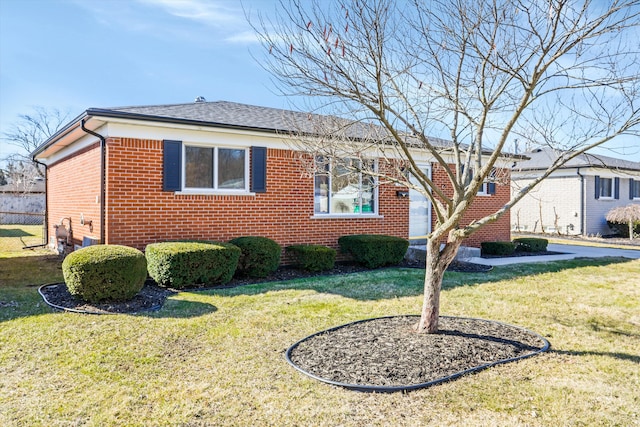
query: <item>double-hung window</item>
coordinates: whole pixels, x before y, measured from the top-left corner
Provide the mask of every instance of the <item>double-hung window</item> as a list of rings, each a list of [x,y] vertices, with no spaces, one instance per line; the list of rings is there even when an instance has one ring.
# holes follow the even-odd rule
[[[184,144],[184,190],[200,190],[239,191],[248,191],[248,157],[246,149],[189,145]]]
[[[613,180],[610,178],[600,178],[600,198],[612,198],[613,196]]]
[[[314,178],[315,202],[315,215],[369,215],[377,213],[377,189],[375,177],[365,171],[376,171],[377,164],[373,159],[364,164],[359,159],[344,159],[340,161],[333,161],[323,158],[317,158],[317,171]]]
[[[630,179],[630,199],[640,199],[640,180],[638,180]]]

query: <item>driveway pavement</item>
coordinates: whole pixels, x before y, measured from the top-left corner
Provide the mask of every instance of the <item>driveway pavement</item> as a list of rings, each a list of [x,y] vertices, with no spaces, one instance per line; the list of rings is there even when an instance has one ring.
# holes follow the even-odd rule
[[[502,258],[488,258],[474,257],[464,260],[473,263],[488,265],[503,265],[521,263],[546,262],[551,261],[572,259],[582,257],[589,257],[593,258],[600,257],[623,257],[631,259],[640,259],[640,248],[636,249],[617,249],[601,247],[564,244],[549,244],[547,250],[555,252],[562,252],[562,254],[555,255],[533,256],[510,257]]]

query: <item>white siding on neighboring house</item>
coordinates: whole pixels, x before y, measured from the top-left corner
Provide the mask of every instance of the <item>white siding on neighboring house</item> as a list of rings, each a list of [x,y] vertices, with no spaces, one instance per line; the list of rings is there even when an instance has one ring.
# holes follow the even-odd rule
[[[607,213],[613,208],[620,206],[625,206],[635,202],[629,198],[629,187],[630,179],[627,177],[620,177],[620,173],[615,173],[609,172],[598,175],[586,177],[586,227],[585,234],[590,235],[606,235],[612,232],[608,226],[605,218]],[[596,199],[596,177],[610,179],[614,185],[612,197],[607,198],[601,197]],[[618,184],[617,191],[615,187],[616,180]]]
[[[550,177],[540,183],[511,209],[512,230],[521,232],[552,233],[558,232],[571,235],[581,233],[582,214],[580,210],[581,186],[581,178],[576,174],[567,176]],[[512,188],[514,192],[530,183],[532,179],[513,180]]]
[[[595,235],[604,235],[612,233],[606,222],[606,214],[613,208],[640,202],[640,197],[635,197],[636,193],[631,191],[631,182],[635,180],[640,181],[640,162],[583,153],[576,156],[554,171],[511,209],[512,230],[523,232]],[[542,176],[564,153],[548,148],[535,148],[524,154],[525,159],[515,163],[511,173],[513,195],[537,178]]]

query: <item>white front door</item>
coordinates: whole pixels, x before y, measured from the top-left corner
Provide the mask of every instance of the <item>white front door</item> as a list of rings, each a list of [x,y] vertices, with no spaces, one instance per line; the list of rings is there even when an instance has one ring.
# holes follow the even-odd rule
[[[409,192],[410,203],[409,212],[409,235],[410,239],[426,239],[426,235],[431,232],[431,204],[428,198],[419,192],[412,189]],[[428,165],[420,165],[421,170],[431,179],[431,167]],[[415,178],[412,178],[412,182],[414,182]]]

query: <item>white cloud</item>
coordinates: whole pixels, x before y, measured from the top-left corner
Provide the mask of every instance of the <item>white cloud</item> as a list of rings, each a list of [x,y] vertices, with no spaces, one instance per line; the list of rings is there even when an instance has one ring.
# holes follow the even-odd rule
[[[260,42],[258,35],[253,31],[242,31],[244,32],[239,32],[229,37],[225,38],[225,41],[232,43],[245,44],[251,44]]]
[[[177,17],[199,22],[203,24],[217,28],[245,24],[243,10],[237,7],[233,7],[227,2],[204,0],[137,0],[142,4],[163,9],[165,12]]]
[[[251,30],[239,1],[214,0],[138,0],[131,2],[118,2],[119,7],[115,8],[111,2],[89,2],[76,0],[75,4],[90,12],[98,22],[105,26],[117,25],[122,28],[139,33],[154,34],[161,38],[169,37],[194,43],[200,43],[214,39],[233,44],[249,44],[254,43],[258,40]]]

